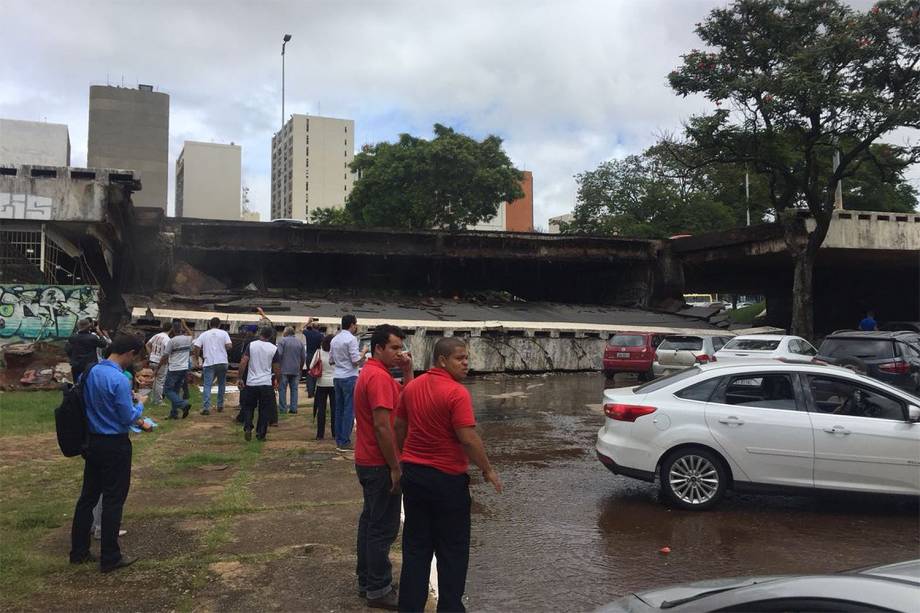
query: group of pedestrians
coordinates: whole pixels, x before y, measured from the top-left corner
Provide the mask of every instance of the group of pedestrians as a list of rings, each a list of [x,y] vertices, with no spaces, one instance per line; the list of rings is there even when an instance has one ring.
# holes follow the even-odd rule
[[[463,596],[468,565],[471,523],[468,466],[470,460],[482,470],[483,479],[501,493],[503,483],[490,463],[476,428],[470,392],[461,384],[468,374],[469,355],[465,342],[451,336],[435,343],[431,369],[414,379],[411,356],[403,350],[404,333],[396,326],[382,325],[376,328],[371,339],[371,358],[367,360],[353,388],[356,420],[355,464],[364,502],[357,529],[357,562],[356,571],[359,595],[366,598],[369,607],[405,611],[423,611],[428,599],[429,573],[433,555],[437,553],[438,611],[464,611]],[[398,587],[393,581],[389,551],[398,534],[401,502],[405,511],[402,544],[402,568]],[[389,371],[400,367],[404,384],[398,384]]]

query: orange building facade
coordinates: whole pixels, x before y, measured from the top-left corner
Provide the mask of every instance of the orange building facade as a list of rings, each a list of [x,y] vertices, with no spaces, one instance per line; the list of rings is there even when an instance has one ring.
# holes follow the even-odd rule
[[[505,205],[505,227],[506,231],[515,232],[533,232],[534,227],[533,218],[533,175],[531,171],[522,171],[523,175],[521,186],[524,193],[523,197]]]

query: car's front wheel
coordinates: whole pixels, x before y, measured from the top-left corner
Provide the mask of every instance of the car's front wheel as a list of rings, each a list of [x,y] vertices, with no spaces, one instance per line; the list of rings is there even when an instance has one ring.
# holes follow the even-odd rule
[[[693,447],[680,449],[668,455],[661,465],[660,474],[661,492],[666,501],[679,508],[690,510],[706,510],[716,505],[725,493],[728,479],[727,472],[720,458],[707,449]]]

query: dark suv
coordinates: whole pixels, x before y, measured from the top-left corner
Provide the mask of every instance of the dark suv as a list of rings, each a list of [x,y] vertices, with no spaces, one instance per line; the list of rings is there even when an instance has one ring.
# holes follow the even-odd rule
[[[907,331],[837,331],[825,338],[820,347],[816,359],[847,368],[895,386],[915,394],[920,394],[920,334]]]

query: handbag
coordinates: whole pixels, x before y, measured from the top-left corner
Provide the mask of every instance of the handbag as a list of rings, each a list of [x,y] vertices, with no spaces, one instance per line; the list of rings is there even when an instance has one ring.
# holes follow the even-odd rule
[[[321,355],[318,350],[314,355],[314,357],[320,356],[316,361],[316,363],[308,370],[308,374],[315,379],[319,379],[322,375],[323,371],[323,365]]]

